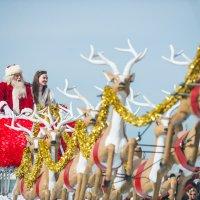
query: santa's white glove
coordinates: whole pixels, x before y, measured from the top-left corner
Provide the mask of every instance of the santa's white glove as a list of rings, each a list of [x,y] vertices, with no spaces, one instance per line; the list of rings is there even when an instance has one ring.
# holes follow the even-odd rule
[[[5,105],[3,108],[5,115],[9,117],[13,117],[13,112],[8,105]]]

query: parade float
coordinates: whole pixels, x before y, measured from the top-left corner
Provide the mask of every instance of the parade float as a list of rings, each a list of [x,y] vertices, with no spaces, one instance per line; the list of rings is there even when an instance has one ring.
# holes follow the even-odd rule
[[[20,195],[25,199],[73,199],[77,200],[90,199],[181,199],[184,194],[189,191],[188,181],[198,180],[200,168],[195,164],[199,154],[200,125],[198,120],[191,130],[183,130],[182,123],[192,114],[199,118],[200,114],[199,100],[200,60],[200,49],[198,48],[195,58],[191,61],[182,51],[177,54],[171,45],[171,57],[164,59],[171,63],[179,65],[186,65],[188,69],[183,82],[176,86],[175,90],[168,94],[164,100],[156,105],[145,97],[145,104],[136,100],[130,85],[134,81],[133,66],[143,59],[148,49],[138,53],[133,47],[128,39],[128,49],[116,48],[119,52],[129,52],[132,57],[124,67],[124,72],[120,72],[116,64],[100,52],[96,53],[92,45],[89,56],[81,55],[84,60],[96,65],[108,65],[112,71],[106,72],[104,74],[109,84],[103,88],[101,98],[97,106],[92,106],[86,98],[78,92],[77,88],[69,88],[69,84],[66,78],[64,89],[57,88],[63,94],[74,101],[79,99],[85,103],[85,109],[79,110],[80,115],[74,116],[71,106],[67,108],[56,103],[44,108],[36,107],[31,115],[21,115],[9,117],[2,114],[0,120],[0,188],[1,195],[7,196],[12,186],[10,177],[14,172],[16,180],[12,195],[14,200]],[[155,122],[155,130],[156,142],[154,146],[155,150],[151,154],[148,159],[143,159],[142,142],[142,134],[136,134],[131,138],[127,137],[126,128],[127,123],[137,127],[148,126]],[[144,106],[150,110],[143,115],[138,115],[138,110]],[[171,169],[174,164],[181,169],[179,174],[175,174]],[[184,61],[177,61],[177,57],[183,57]],[[131,108],[130,103],[134,105],[134,112]]]

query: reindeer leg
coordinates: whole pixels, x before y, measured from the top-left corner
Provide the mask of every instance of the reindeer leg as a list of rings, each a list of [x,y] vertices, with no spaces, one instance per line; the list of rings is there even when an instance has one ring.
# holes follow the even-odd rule
[[[159,199],[158,196],[159,198],[159,194],[162,178],[162,174],[160,169],[157,173],[157,180],[155,184],[154,182],[154,189],[153,198],[151,199],[155,200]]]
[[[107,156],[108,154],[107,159],[107,166],[105,178],[103,182],[103,186],[101,187],[104,187],[104,195],[103,199],[108,200],[109,198],[109,197],[111,190],[111,183],[112,169],[114,154],[115,146],[112,144],[111,144],[107,146],[107,153],[108,151]]]
[[[50,191],[47,189],[45,192],[45,198],[43,199],[47,200],[50,200]]]
[[[171,150],[172,142],[174,131],[174,127],[171,123],[168,128],[168,131],[166,139],[165,146],[164,155],[162,163],[163,166],[161,167],[165,167],[167,164],[170,158],[170,154]]]
[[[107,165],[105,178],[104,178],[102,186],[104,191],[103,199],[109,199],[109,197],[111,190],[111,184],[112,168],[114,155],[115,147],[113,144],[109,144],[107,147]]]
[[[88,174],[84,173],[83,175],[81,187],[79,198],[79,200],[83,200],[85,196],[86,187],[87,187],[88,178]]]
[[[166,139],[165,146],[165,150],[163,159],[162,164],[165,165],[166,165],[170,157],[171,148],[172,144],[173,135],[176,129],[178,129],[182,127],[182,122],[188,117],[188,113],[187,113],[183,111],[179,112],[181,113],[176,113],[172,118],[168,127],[167,137]]]
[[[50,199],[51,200],[56,200],[57,192],[57,186],[55,185],[51,192]]]
[[[61,196],[61,200],[68,200],[68,194],[67,189],[63,187],[62,189]]]
[[[134,151],[137,144],[137,143],[136,139],[132,138],[130,140],[129,138],[128,145],[128,157],[126,170],[126,174],[129,178],[132,174],[133,166],[133,161]]]
[[[85,195],[85,199],[89,200],[93,200],[92,195],[92,193],[91,192],[87,192]]]
[[[197,157],[199,144],[200,136],[200,120],[195,126],[194,130],[191,131],[195,133],[192,134],[194,134],[194,138],[192,140],[194,139],[194,141],[190,148],[192,149],[190,150],[192,153],[190,157],[190,160],[191,164],[195,164],[196,159]]]
[[[102,178],[102,172],[100,168],[97,168],[97,171],[95,175],[94,185],[94,189],[92,193],[92,197],[93,199],[97,199],[98,193],[99,193],[99,189],[101,184]]]
[[[121,187],[120,191],[121,195],[123,193],[125,193],[131,190],[132,184],[132,182],[130,181],[126,181]]]
[[[138,200],[139,199],[135,190],[133,189],[132,195],[131,199],[134,200]]]
[[[107,188],[105,192],[104,191],[103,198],[101,199],[105,200],[109,200],[111,191],[111,186],[108,187]],[[111,183],[109,184],[111,185]]]
[[[114,154],[115,146],[112,144],[111,144],[107,146],[108,157],[107,158],[107,166],[105,180],[106,184],[105,185],[109,184],[110,180],[111,182],[112,169]]]
[[[80,173],[77,175],[77,186],[75,194],[75,198],[73,199],[78,200],[80,199],[80,194],[82,181],[83,175],[84,174]]]
[[[19,184],[20,182],[18,178],[17,179],[17,180],[14,187],[12,192],[13,196],[13,200],[17,200],[18,196],[20,193],[19,188]]]
[[[116,189],[118,190],[113,190],[111,193],[109,200],[120,200],[121,199],[120,190]]]

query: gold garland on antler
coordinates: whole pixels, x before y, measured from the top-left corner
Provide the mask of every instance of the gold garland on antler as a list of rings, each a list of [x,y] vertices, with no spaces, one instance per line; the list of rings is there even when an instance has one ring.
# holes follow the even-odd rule
[[[96,125],[94,127],[91,133],[87,133],[86,126],[82,120],[78,120],[75,126],[75,130],[72,136],[70,137],[64,134],[64,139],[66,143],[67,140],[67,150],[58,162],[56,163],[52,161],[47,144],[43,140],[40,144],[40,154],[34,166],[35,171],[29,173],[25,178],[26,182],[30,187],[36,179],[36,178],[39,171],[39,167],[41,167],[41,161],[43,160],[46,166],[51,170],[57,172],[63,169],[66,164],[72,159],[77,152],[77,148],[79,148],[84,157],[88,158],[90,155],[92,147],[98,138],[100,137],[103,130],[106,126],[106,120],[108,112],[110,106],[112,106],[125,122],[127,122],[135,126],[143,126],[148,124],[152,122],[162,114],[164,113],[181,99],[181,96],[177,95],[171,95],[167,97],[164,101],[159,104],[153,109],[144,115],[142,116],[136,116],[127,109],[120,101],[116,94],[111,87],[106,86],[104,89],[99,112]],[[196,56],[191,64],[190,63],[189,69],[186,75],[184,83],[178,86],[174,94],[185,93],[189,93],[191,89],[190,84],[195,83],[200,80],[200,48],[198,48]],[[25,171],[23,167],[20,166],[21,172],[18,174],[24,175]],[[24,153],[23,160],[28,159],[28,154]],[[21,165],[24,165],[23,161]]]

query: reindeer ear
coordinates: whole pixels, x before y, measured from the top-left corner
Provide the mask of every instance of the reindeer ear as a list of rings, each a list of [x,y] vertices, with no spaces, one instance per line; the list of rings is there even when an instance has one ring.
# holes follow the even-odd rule
[[[38,136],[41,140],[46,134],[47,133],[49,132],[47,130],[46,133],[44,128],[40,128],[40,133],[39,131]]]
[[[115,76],[112,72],[103,72],[104,75],[108,81],[110,81],[114,80]]]

